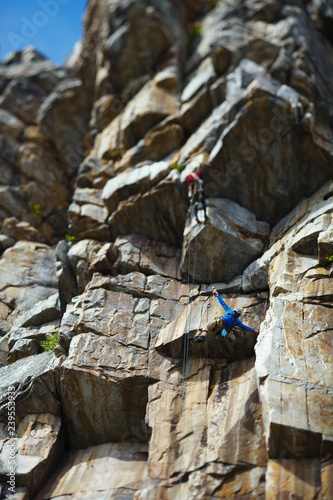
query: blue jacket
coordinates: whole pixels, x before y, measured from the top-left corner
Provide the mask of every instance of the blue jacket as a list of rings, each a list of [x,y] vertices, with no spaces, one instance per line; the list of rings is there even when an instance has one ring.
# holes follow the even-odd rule
[[[224,321],[224,325],[225,330],[229,331],[230,330],[234,327],[236,326],[246,331],[250,332],[254,332],[254,329],[251,328],[243,324],[239,319],[235,317],[233,311],[229,308],[220,295],[217,296],[219,302],[226,312],[226,314],[222,316],[220,316]]]

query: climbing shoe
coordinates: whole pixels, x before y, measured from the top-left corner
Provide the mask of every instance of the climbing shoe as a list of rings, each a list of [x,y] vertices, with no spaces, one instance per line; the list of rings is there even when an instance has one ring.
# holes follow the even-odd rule
[[[190,338],[190,341],[194,342],[198,342],[200,343],[204,341],[205,339],[205,337],[201,336],[197,336]]]

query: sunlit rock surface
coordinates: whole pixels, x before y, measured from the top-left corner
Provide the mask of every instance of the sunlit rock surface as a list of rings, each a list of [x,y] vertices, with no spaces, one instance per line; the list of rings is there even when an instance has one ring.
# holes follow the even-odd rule
[[[182,270],[185,276],[190,271],[190,277],[197,282],[204,283],[208,281],[229,281],[242,273],[247,266],[261,254],[269,234],[269,224],[257,221],[252,213],[235,203],[225,199],[214,198],[207,201],[207,223],[203,223],[204,219],[201,212],[199,225],[193,217],[188,217],[184,235]],[[195,267],[194,263],[197,255],[206,255],[199,267]]]
[[[61,419],[49,413],[44,414],[30,414],[20,421],[17,427],[17,437],[9,442],[5,437],[4,428],[1,429],[1,449],[0,472],[1,481],[5,482],[7,478],[8,464],[12,458],[13,441],[15,444],[15,461],[16,467],[15,474],[18,486],[22,486],[27,488],[30,498],[39,490],[41,486],[50,475],[61,459],[63,452],[63,441],[61,425]]]
[[[236,0],[232,2],[200,0],[88,0],[82,41],[64,68],[56,66],[31,47],[11,54],[0,66],[0,475],[2,498],[45,500],[131,499],[135,500],[284,499],[330,500],[333,496],[333,390],[332,369],[333,183],[333,88],[332,9],[327,1]],[[199,327],[224,312],[212,294],[213,284],[231,308],[242,308],[242,322],[260,331],[258,336],[235,328],[227,337],[208,335],[203,345],[189,341]],[[207,224],[196,224],[187,189],[186,175],[200,167],[207,200]],[[11,444],[16,446],[16,492],[12,497],[5,479]],[[9,435],[8,420],[11,398],[15,401],[15,434]]]

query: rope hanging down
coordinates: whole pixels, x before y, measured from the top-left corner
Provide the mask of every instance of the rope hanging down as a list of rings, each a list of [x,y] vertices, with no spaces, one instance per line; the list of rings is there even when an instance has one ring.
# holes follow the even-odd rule
[[[191,238],[192,222],[192,210],[190,210],[190,222],[189,245],[189,261],[188,265],[187,288],[187,297],[188,295],[187,310],[184,331],[184,341],[183,364],[183,378],[182,391],[181,395],[182,403],[181,414],[183,409],[183,401],[186,396],[186,388],[187,374],[189,351],[189,331],[191,323],[192,302],[191,299],[190,281],[191,271],[190,273],[191,263],[191,250],[192,242]],[[194,259],[193,260],[192,290],[194,286],[197,250],[197,234],[195,238]]]
[[[191,240],[192,218],[192,211],[190,207],[190,221],[189,244],[189,252],[187,283],[187,294],[188,298],[184,331],[184,341],[183,364],[182,382],[181,395],[181,408],[180,412],[181,430],[181,435],[184,435],[184,427],[183,429],[184,422],[183,415],[185,406],[186,396],[187,375],[188,369],[189,347],[189,333],[191,322],[192,302],[191,298],[190,281],[191,271],[190,273],[191,263]],[[195,275],[197,252],[197,234],[195,237],[195,243],[193,264],[192,283],[192,291],[194,287]],[[181,482],[181,473],[178,481]]]

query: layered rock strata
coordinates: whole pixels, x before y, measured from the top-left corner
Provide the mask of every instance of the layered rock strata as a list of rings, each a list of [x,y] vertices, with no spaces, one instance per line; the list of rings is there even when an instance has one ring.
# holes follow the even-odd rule
[[[332,333],[333,214],[332,150],[333,82],[332,15],[327,1],[254,1],[89,0],[87,7],[84,35],[79,56],[64,68],[55,66],[32,48],[12,54],[0,67],[0,393],[0,476],[2,497],[12,498],[7,478],[11,458],[15,461],[15,499],[125,498],[136,500],[275,498],[329,499],[333,496]],[[189,341],[199,327],[224,312],[212,294],[212,284],[231,308],[242,308],[242,322],[259,330],[259,336],[236,328],[226,337],[208,335],[203,345]],[[186,176],[200,167],[207,201],[208,223],[197,224],[188,198]]]

